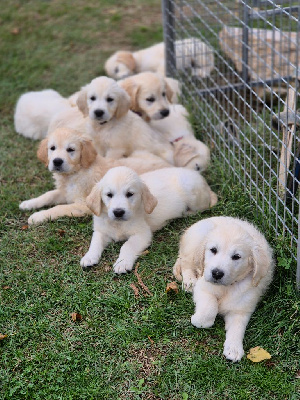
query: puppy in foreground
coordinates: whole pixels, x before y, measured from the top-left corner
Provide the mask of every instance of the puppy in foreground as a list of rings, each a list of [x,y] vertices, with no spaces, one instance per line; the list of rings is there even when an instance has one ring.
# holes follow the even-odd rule
[[[47,138],[41,141],[38,151],[38,158],[48,167],[49,171],[53,173],[56,188],[36,198],[24,201],[19,206],[21,210],[29,210],[54,205],[54,207],[34,213],[28,219],[28,224],[36,224],[66,216],[80,217],[91,213],[90,209],[85,205],[85,200],[96,182],[100,180],[110,168],[122,165],[130,167],[139,173],[143,173],[149,171],[170,166],[171,165],[158,157],[147,152],[136,152],[130,157],[117,160],[102,157],[97,153],[91,140],[79,132],[66,128],[58,128],[49,134]]]
[[[115,79],[121,79],[141,72],[150,71],[165,75],[165,46],[163,42],[135,52],[125,51],[118,51],[108,58],[105,64],[105,69],[107,74]],[[214,58],[213,49],[197,38],[192,37],[175,41],[176,69],[187,69],[191,70],[191,75],[203,78],[209,76],[214,67]]]
[[[125,273],[131,271],[138,256],[150,245],[153,232],[163,227],[169,220],[202,211],[216,204],[217,196],[211,190],[204,178],[194,171],[181,168],[167,168],[146,173],[139,176],[129,168],[123,167],[116,167],[108,171],[101,181],[97,183],[86,200],[86,204],[94,214],[94,230],[89,250],[81,260],[81,265],[85,270],[99,262],[103,249],[112,241],[125,241],[118,258],[113,267],[115,273]]]
[[[207,167],[210,161],[210,150],[204,143],[196,139],[191,125],[188,120],[188,112],[181,104],[171,104],[172,94],[172,90],[166,79],[158,74],[151,72],[144,72],[119,81],[119,85],[126,90],[131,100],[130,109],[140,115],[155,131],[160,132],[162,138],[172,143],[174,151],[174,161],[176,166],[184,167],[200,171],[204,171]]]
[[[230,217],[213,217],[197,222],[188,229],[181,238],[179,254],[173,270],[175,276],[178,280],[183,282],[183,287],[187,290],[193,290],[193,297],[195,304],[195,312],[191,319],[191,323],[198,328],[210,328],[213,324],[218,313],[225,318],[226,339],[224,345],[224,354],[226,358],[235,362],[240,360],[244,356],[243,339],[247,324],[260,299],[272,280],[274,265],[272,257],[272,250],[263,235],[251,223]]]

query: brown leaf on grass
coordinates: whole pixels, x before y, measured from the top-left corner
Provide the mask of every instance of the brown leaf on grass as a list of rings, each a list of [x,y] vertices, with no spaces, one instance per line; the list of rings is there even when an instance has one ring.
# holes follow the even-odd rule
[[[6,339],[5,338],[9,335],[5,334],[4,335],[0,333],[0,340]]]
[[[28,225],[23,225],[21,228],[21,230],[27,230],[28,229]]]
[[[65,235],[65,230],[61,229],[57,229],[57,231],[59,235],[60,237],[61,235],[61,237]]]
[[[137,287],[132,283],[131,282],[130,287],[133,289],[135,297],[138,297],[139,295],[139,291]]]
[[[247,358],[251,360],[253,362],[258,362],[272,358],[271,357],[271,355],[265,350],[262,347],[258,346],[254,348],[252,348],[249,350],[249,354],[247,354]]]
[[[11,287],[9,286],[3,286],[2,289],[5,290],[11,289]]]
[[[154,296],[153,295],[146,285],[143,282],[140,276],[137,271],[138,267],[139,267],[139,263],[137,263],[135,268],[134,273],[137,278],[139,284],[150,296]]]
[[[155,343],[151,338],[149,335],[148,338],[151,344],[153,345]]]
[[[296,373],[296,377],[295,375],[296,379],[300,379],[300,371],[299,369]]]
[[[142,252],[141,255],[142,256],[147,255],[149,252],[149,250],[146,250]]]
[[[11,30],[11,34],[18,35],[20,33],[20,29],[17,27],[16,27]]]
[[[168,283],[166,287],[166,291],[167,293],[171,293],[178,294],[178,290],[179,291],[177,283],[174,281],[169,283]]]
[[[72,321],[76,322],[77,321],[81,321],[82,319],[82,315],[78,313],[74,312],[72,314],[71,312],[71,317]]]

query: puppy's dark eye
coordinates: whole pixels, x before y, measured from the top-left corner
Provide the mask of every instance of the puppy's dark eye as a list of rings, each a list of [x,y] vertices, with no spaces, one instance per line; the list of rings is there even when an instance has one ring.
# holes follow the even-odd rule
[[[52,151],[53,151],[57,148],[55,146],[51,146],[50,149]]]
[[[110,191],[108,194],[107,192],[107,197],[112,198],[113,196],[113,195]]]
[[[127,199],[128,198],[132,197],[134,193],[131,192],[127,192],[126,195]]]
[[[231,258],[233,259],[231,260],[238,260],[242,257],[238,254],[234,254]]]
[[[154,103],[155,99],[152,95],[151,97],[146,98],[147,101],[152,103],[153,101]]]
[[[91,101],[95,101],[96,99],[96,97],[95,96],[91,96],[90,99]]]
[[[76,150],[70,147],[69,147],[66,149],[68,150],[66,151],[70,153],[75,151]]]
[[[120,72],[119,71],[119,68],[117,66],[114,71],[116,73]]]
[[[106,101],[107,99],[107,102],[111,102],[115,100],[114,99],[110,97],[107,97]]]
[[[164,98],[166,96],[166,92],[163,92],[162,95]]]
[[[210,250],[214,255],[217,254],[217,248],[216,247],[212,247]]]

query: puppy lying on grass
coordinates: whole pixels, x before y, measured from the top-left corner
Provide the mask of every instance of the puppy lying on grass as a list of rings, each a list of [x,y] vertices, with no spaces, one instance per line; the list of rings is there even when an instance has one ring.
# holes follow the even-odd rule
[[[82,269],[88,269],[99,262],[104,248],[112,241],[125,241],[122,247],[118,258],[113,267],[115,273],[125,273],[131,271],[138,256],[151,244],[152,232],[162,228],[169,220],[202,211],[216,204],[217,196],[211,190],[204,178],[196,172],[181,168],[167,168],[143,174],[139,177],[134,171],[125,167],[118,167],[110,169],[98,184],[97,183],[85,201],[94,214],[94,230],[89,250],[81,260]]]
[[[91,213],[90,209],[85,205],[85,200],[96,182],[100,180],[109,169],[116,166],[125,165],[132,168],[139,173],[143,173],[149,171],[170,166],[167,162],[147,152],[136,152],[133,156],[117,160],[102,157],[97,153],[91,140],[87,137],[76,131],[66,128],[59,128],[54,131],[45,139],[40,143],[38,151],[38,158],[48,167],[49,171],[53,173],[56,189],[48,192],[36,198],[24,201],[20,205],[20,210],[29,210],[52,205],[57,205],[49,209],[36,212],[29,217],[28,224],[35,224],[65,216],[69,216],[80,217]]]
[[[212,217],[198,222],[187,229],[181,239],[179,254],[173,270],[175,277],[182,282],[185,290],[193,290],[193,296],[195,304],[195,312],[191,319],[192,324],[198,328],[208,328],[213,325],[217,314],[221,314],[225,319],[226,339],[224,345],[224,354],[226,358],[238,362],[244,354],[243,345],[243,339],[247,324],[261,297],[266,290],[272,279],[274,264],[272,258],[272,250],[263,235],[251,223],[230,217]]]
[[[204,171],[207,167],[210,161],[210,150],[204,143],[196,139],[191,125],[188,120],[188,112],[181,104],[169,104],[172,97],[172,90],[164,77],[152,72],[144,72],[117,82],[129,94],[131,101],[130,108],[139,115],[156,131],[160,132],[161,136],[173,144],[174,152],[174,161],[176,166],[184,167],[200,171]]]

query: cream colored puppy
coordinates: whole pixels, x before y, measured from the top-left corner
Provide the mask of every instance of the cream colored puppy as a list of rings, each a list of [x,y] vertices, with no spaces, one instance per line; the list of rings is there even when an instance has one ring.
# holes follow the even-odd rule
[[[130,157],[118,160],[104,158],[97,153],[91,140],[87,137],[76,131],[66,128],[60,128],[50,133],[48,137],[41,142],[38,151],[38,157],[48,167],[49,171],[53,173],[56,188],[36,198],[24,201],[20,205],[20,210],[28,210],[41,208],[46,206],[55,205],[54,207],[34,213],[28,219],[28,224],[36,224],[66,216],[80,217],[91,213],[90,209],[86,206],[85,200],[95,183],[99,181],[110,168],[121,165],[125,165],[132,168],[139,173],[143,173],[149,171],[170,166],[167,162],[147,152],[136,152]]]
[[[115,53],[106,61],[105,66],[106,73],[115,79],[121,79],[141,72],[150,71],[165,75],[165,46],[163,42],[135,52],[125,51],[119,51]],[[209,76],[214,67],[214,60],[213,49],[201,41],[199,38],[189,38],[175,41],[176,69],[190,69],[193,76],[205,77]]]
[[[133,268],[136,258],[151,244],[152,234],[151,230],[144,216],[151,213],[157,204],[157,200],[134,171],[126,167],[117,167],[109,170],[97,185],[93,189],[87,199],[87,204],[94,213],[94,230],[89,250],[80,262],[83,269],[87,269],[91,266],[98,263],[104,248],[112,241],[126,241],[121,248],[119,256],[114,265],[114,273],[125,273]]]
[[[173,150],[171,144],[163,138],[138,116],[129,110],[130,103],[130,99],[127,93],[112,79],[103,76],[95,79],[88,85],[83,88],[78,97],[77,104],[84,117],[88,117],[86,130],[93,140],[97,151],[102,155],[116,159],[129,155],[136,150],[145,150],[161,157],[173,164]]]
[[[208,328],[213,325],[217,314],[221,314],[225,318],[226,339],[224,345],[224,356],[233,361],[239,361],[244,354],[243,345],[244,334],[249,320],[258,302],[272,280],[274,264],[272,258],[272,251],[263,235],[250,223],[232,217],[212,217],[198,222],[187,229],[181,239],[179,254],[173,270],[175,277],[182,282],[186,290],[193,290],[193,296],[195,304],[195,312],[191,319],[192,324],[199,328]]]
[[[26,137],[33,139],[41,139],[46,136],[50,122],[54,115],[63,110],[66,110],[70,108],[70,104],[68,100],[60,95],[59,93],[51,89],[41,91],[29,92],[22,95],[17,101],[14,117],[14,123],[16,132]]]
[[[96,185],[87,199],[87,204],[94,213],[94,231],[89,251],[81,260],[82,268],[88,268],[97,263],[105,246],[112,240],[128,240],[123,246],[119,257],[113,268],[116,273],[124,273],[131,270],[138,255],[150,244],[152,232],[162,228],[169,220],[202,211],[216,204],[217,198],[208,185],[204,178],[194,171],[181,168],[167,168],[142,174],[140,178],[127,167],[118,167],[110,170],[102,180]]]
[[[130,108],[144,119],[155,130],[161,133],[164,138],[173,144],[174,148],[174,161],[176,166],[185,167],[199,171],[204,171],[207,167],[210,161],[210,150],[204,143],[196,139],[191,125],[188,120],[189,115],[186,109],[180,104],[169,104],[172,97],[172,90],[163,77],[153,72],[144,72],[122,80],[118,82],[126,91],[129,95],[131,100]]]

